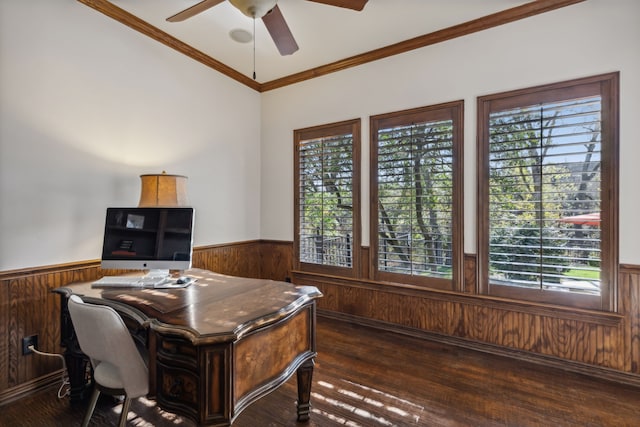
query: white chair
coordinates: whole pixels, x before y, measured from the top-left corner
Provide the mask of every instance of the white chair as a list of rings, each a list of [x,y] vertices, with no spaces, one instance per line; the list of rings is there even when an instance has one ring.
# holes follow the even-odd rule
[[[125,427],[131,399],[145,396],[148,392],[148,369],[142,357],[138,351],[128,330],[122,319],[115,310],[108,306],[88,304],[84,303],[81,298],[76,295],[71,295],[68,306],[72,321],[81,350],[90,358],[93,369],[93,375],[95,386],[82,426],[86,427],[91,419],[96,403],[101,392],[115,396],[125,396],[119,423],[120,427]]]

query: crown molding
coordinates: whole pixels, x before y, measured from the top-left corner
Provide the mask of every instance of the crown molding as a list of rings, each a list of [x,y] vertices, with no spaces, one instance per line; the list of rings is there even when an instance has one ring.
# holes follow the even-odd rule
[[[130,13],[116,6],[107,0],[76,0],[119,22],[233,79],[259,92],[265,92],[368,63],[488,29],[586,1],[587,0],[537,0],[427,34],[307,70],[262,83],[256,81],[185,43]]]

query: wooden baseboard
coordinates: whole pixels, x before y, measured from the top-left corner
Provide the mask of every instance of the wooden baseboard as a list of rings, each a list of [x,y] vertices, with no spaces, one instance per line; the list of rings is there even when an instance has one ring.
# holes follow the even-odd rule
[[[640,374],[628,373],[582,363],[504,347],[464,339],[430,332],[418,329],[358,316],[326,310],[318,309],[317,316],[353,323],[359,325],[428,340],[494,355],[512,358],[518,360],[585,375],[603,380],[629,385],[640,388]]]
[[[63,371],[62,369],[57,371],[46,374],[35,379],[21,384],[15,387],[0,391],[0,407],[14,401],[43,389],[54,386],[56,384],[61,385]]]

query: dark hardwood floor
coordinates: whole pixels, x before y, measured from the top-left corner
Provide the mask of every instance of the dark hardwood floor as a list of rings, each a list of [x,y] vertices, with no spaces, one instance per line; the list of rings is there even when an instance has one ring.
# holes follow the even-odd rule
[[[361,426],[582,426],[640,427],[640,389],[561,370],[396,334],[319,317],[317,341],[319,354],[316,363],[312,392],[312,418],[307,424],[295,422],[296,383],[295,376],[282,387],[247,408],[236,420],[233,427],[296,426],[300,427]],[[85,409],[81,406],[71,406],[66,399],[58,400],[56,387],[0,407],[0,426],[79,426]],[[132,404],[128,426],[194,426],[191,421],[160,410],[150,401],[141,398]],[[90,425],[95,426],[115,425],[119,414],[119,404],[107,398],[100,401]]]

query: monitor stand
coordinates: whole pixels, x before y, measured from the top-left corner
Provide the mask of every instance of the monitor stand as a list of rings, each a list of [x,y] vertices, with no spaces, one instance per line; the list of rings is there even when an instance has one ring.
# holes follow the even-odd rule
[[[147,274],[144,276],[148,277],[159,278],[164,278],[169,279],[171,275],[170,274],[170,270],[166,269],[150,269],[152,270],[148,270]]]
[[[171,274],[171,270],[161,269],[150,269],[144,277],[156,278],[160,278],[164,279],[163,283],[153,286],[156,288],[165,288],[182,287],[186,287],[197,280],[194,278],[180,274],[181,275],[175,277]]]

